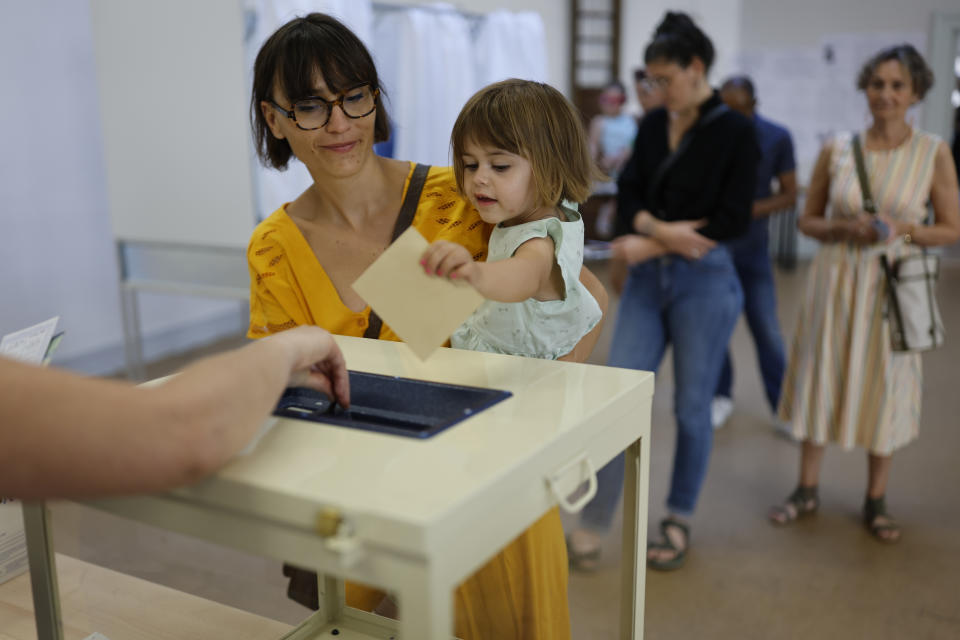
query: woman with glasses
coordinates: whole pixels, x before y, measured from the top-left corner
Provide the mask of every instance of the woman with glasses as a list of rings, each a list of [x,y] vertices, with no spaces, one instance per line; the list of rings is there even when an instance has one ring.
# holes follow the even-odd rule
[[[446,240],[466,246],[476,260],[485,258],[490,228],[457,189],[452,169],[426,166],[375,156],[373,144],[388,139],[389,129],[376,68],[365,46],[351,31],[328,15],[312,14],[285,24],[265,42],[255,62],[251,112],[257,149],[264,164],[283,170],[294,157],[305,164],[315,182],[301,195],[282,206],[256,228],[248,249],[251,288],[249,337],[258,338],[299,325],[314,324],[338,334],[392,340],[400,339],[381,322],[350,286],[406,226],[416,227],[429,241]],[[567,561],[559,515],[554,508],[460,586],[456,593],[456,635],[462,638],[569,639],[570,633],[567,600]],[[348,605],[389,612],[383,593],[348,584]],[[564,359],[582,360],[588,355],[598,337],[599,325]],[[584,271],[580,277],[604,310],[607,297],[595,277]],[[315,604],[316,576],[305,580],[315,591],[307,596]]]
[[[667,502],[668,515],[660,524],[662,539],[648,546],[648,566],[665,571],[684,565],[689,543],[689,525],[706,473],[713,438],[710,405],[719,378],[723,356],[742,306],[742,292],[730,253],[722,242],[742,235],[749,225],[759,152],[752,123],[743,116],[726,108],[706,78],[715,54],[709,38],[685,14],[668,12],[645,50],[646,76],[663,89],[664,107],[646,114],[639,127],[632,155],[618,181],[618,237],[614,241],[614,268],[619,270],[622,295],[608,365],[645,370],[657,370],[667,345],[672,343],[674,363],[674,401],[677,426],[676,450]],[[583,569],[595,567],[602,535],[608,530],[620,493],[624,469],[622,459],[616,459],[600,471],[598,496],[582,511],[581,528],[571,533],[570,554]]]

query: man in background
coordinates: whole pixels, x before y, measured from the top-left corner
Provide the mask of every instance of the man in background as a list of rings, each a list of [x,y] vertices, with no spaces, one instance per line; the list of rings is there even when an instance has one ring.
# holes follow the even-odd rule
[[[768,219],[771,214],[795,207],[797,195],[796,168],[792,139],[787,129],[756,114],[757,101],[753,82],[749,77],[741,75],[728,78],[720,88],[721,97],[728,107],[745,115],[754,122],[761,153],[752,212],[753,218],[748,233],[729,244],[744,294],[744,310],[756,346],[758,361],[766,395],[772,409],[776,413],[785,366],[785,352],[776,311],[776,295],[769,249]],[[712,406],[713,428],[723,427],[733,410],[732,391],[733,373],[729,349]]]

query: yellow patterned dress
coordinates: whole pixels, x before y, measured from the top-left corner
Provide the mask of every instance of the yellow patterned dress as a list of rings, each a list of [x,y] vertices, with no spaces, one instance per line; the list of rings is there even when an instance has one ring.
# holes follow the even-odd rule
[[[570,635],[567,589],[567,557],[559,511],[555,507],[458,587],[455,596],[456,636],[471,640],[568,640]],[[300,325],[310,324],[320,326],[335,334],[362,337],[368,324],[370,308],[355,312],[345,306],[303,235],[282,206],[255,229],[247,253],[251,281],[249,338],[257,338]],[[451,168],[430,168],[412,225],[430,241],[442,239],[459,243],[470,250],[476,260],[484,259],[491,228],[459,193]],[[348,583],[347,604],[369,611],[384,594],[359,585]],[[398,341],[396,334],[384,323],[379,338]],[[405,193],[413,171],[412,163],[404,188]]]
[[[886,456],[918,437],[921,403],[921,364],[919,355],[891,352],[888,323],[884,316],[884,286],[879,257],[885,251],[891,259],[920,249],[899,242],[889,246],[881,245],[863,247],[842,243],[823,244],[811,265],[780,401],[779,417],[791,426],[793,437],[819,444],[836,443],[847,449],[858,445],[873,454]],[[916,130],[895,150],[863,152],[870,186],[879,211],[897,220],[921,225],[926,217],[939,138]],[[829,217],[853,217],[863,211],[863,201],[852,150],[850,134],[837,137],[833,142],[830,162]]]

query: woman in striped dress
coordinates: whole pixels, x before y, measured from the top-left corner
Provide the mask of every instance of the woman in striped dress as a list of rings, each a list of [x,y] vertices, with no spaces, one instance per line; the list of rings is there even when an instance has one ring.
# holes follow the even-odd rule
[[[960,198],[954,164],[948,147],[934,135],[914,130],[906,121],[907,109],[922,98],[933,83],[932,73],[920,54],[909,44],[883,50],[864,65],[857,86],[865,92],[873,121],[861,136],[869,185],[888,234],[864,210],[850,135],[839,136],[824,146],[814,169],[804,213],[798,224],[801,232],[823,243],[812,264],[779,406],[780,417],[791,426],[794,438],[802,441],[799,484],[783,504],[772,509],[768,517],[780,526],[817,511],[819,470],[825,446],[830,441],[846,449],[861,445],[868,452],[868,482],[863,516],[865,525],[878,540],[895,543],[900,537],[899,525],[886,513],[884,498],[893,452],[918,437],[921,396],[921,365],[918,353],[892,353],[883,309],[885,291],[879,257],[884,252],[892,259],[928,247],[947,245],[960,238]],[[933,205],[934,224],[924,225],[928,202]]]

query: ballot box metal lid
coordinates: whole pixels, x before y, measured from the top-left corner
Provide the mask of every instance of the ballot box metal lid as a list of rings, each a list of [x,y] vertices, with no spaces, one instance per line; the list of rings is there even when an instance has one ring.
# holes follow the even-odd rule
[[[458,385],[356,371],[349,373],[351,402],[348,410],[333,402],[327,394],[307,388],[288,388],[280,399],[274,412],[276,416],[291,418],[422,439],[428,438],[498,403],[512,395],[511,391]]]

